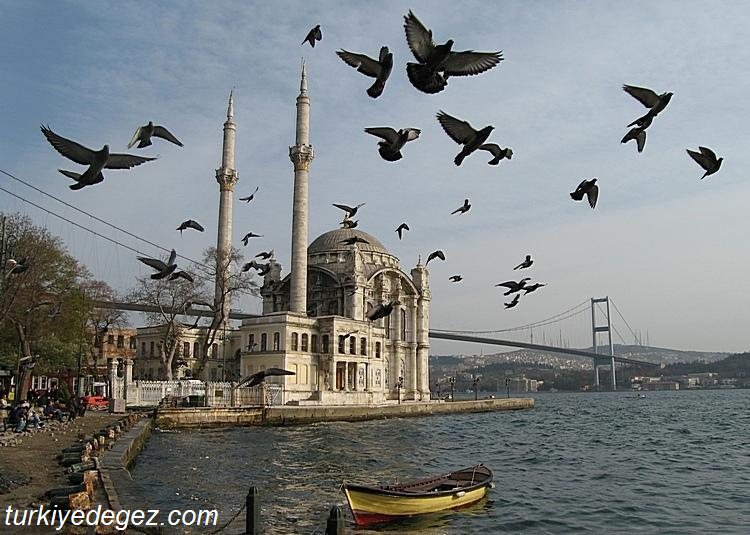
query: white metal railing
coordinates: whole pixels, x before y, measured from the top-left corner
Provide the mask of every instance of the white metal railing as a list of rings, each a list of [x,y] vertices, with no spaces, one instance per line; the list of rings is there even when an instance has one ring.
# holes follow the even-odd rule
[[[182,399],[192,396],[202,396],[209,407],[254,406],[261,406],[280,405],[284,404],[283,386],[274,384],[270,385],[266,384],[250,387],[235,388],[234,383],[226,382],[204,382],[196,380],[185,380],[181,381],[135,381],[127,385],[127,406],[156,406],[166,397]]]

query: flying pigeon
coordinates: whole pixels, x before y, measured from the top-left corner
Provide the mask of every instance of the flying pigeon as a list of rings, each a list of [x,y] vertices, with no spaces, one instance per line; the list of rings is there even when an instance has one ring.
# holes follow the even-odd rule
[[[414,128],[399,129],[398,133],[395,129],[388,127],[373,127],[371,128],[365,128],[365,132],[369,134],[374,135],[382,139],[378,144],[378,151],[382,158],[387,161],[399,161],[402,157],[401,150],[407,142],[415,140],[419,137],[421,130]]]
[[[506,296],[524,289],[527,281],[531,280],[531,278],[524,278],[519,281],[508,281],[501,283],[496,284],[495,286],[503,287],[508,288],[508,291],[502,294]]]
[[[348,218],[346,218],[341,222],[342,228],[350,229],[355,228],[358,226],[358,220],[352,220]]]
[[[4,276],[7,277],[14,275],[20,274],[28,270],[30,266],[28,259],[29,258],[23,257],[20,262],[16,262],[13,258],[8,260],[7,265],[10,265],[10,268]]]
[[[706,171],[701,178],[702,179],[718,171],[724,158],[717,158],[716,155],[711,149],[700,146],[698,152],[687,149],[687,153]]]
[[[139,141],[137,148],[143,148],[152,145],[151,138],[152,136],[164,139],[182,147],[183,143],[181,142],[163,126],[154,125],[152,121],[149,121],[147,125],[143,126],[137,128],[131,140],[128,145],[128,149],[132,148]]]
[[[353,330],[355,331],[350,331],[343,335],[343,338],[346,339],[350,337],[355,334],[359,333],[359,330]]]
[[[627,143],[628,141],[635,140],[637,144],[637,149],[640,154],[645,147],[646,137],[646,130],[647,126],[637,126],[629,130],[627,134],[622,138],[621,143]]]
[[[244,264],[241,270],[242,272],[246,272],[252,269],[256,269],[256,271],[259,276],[263,276],[267,274],[270,270],[270,266],[268,263],[264,264],[260,264],[253,260],[249,262]]]
[[[505,309],[507,309],[515,307],[518,303],[520,299],[520,293],[517,293],[511,302],[507,303],[504,303]]]
[[[316,25],[315,27],[310,30],[305,38],[301,44],[304,45],[305,41],[309,43],[311,47],[315,48],[315,41],[322,41],[322,33],[320,27],[320,25]]]
[[[449,278],[450,281],[455,283],[459,282],[464,279],[463,278],[461,275],[454,275],[450,277]]]
[[[436,250],[429,255],[427,260],[425,264],[425,267],[432,260],[436,258],[438,258],[441,260],[445,261],[445,257],[444,253],[440,250]]]
[[[249,239],[257,237],[263,237],[262,235],[258,235],[252,232],[249,232],[243,237],[241,241],[242,241],[244,246],[247,246]]]
[[[178,271],[175,271],[170,275],[168,280],[172,281],[178,279],[178,278],[182,278],[188,281],[189,282],[193,283],[194,281],[193,277],[188,273],[182,270]]]
[[[369,244],[369,243],[366,239],[362,238],[359,236],[354,236],[343,240],[341,240],[341,243],[344,243],[348,245],[355,245],[358,243]]]
[[[267,252],[261,252],[256,255],[255,254],[255,258],[260,258],[264,260],[266,260],[275,256],[275,252],[273,249]]]
[[[341,204],[333,204],[333,206],[345,211],[346,213],[346,218],[351,218],[357,213],[358,209],[367,203],[361,203],[353,207]]]
[[[145,257],[137,257],[139,261],[140,261],[156,270],[157,272],[151,275],[151,279],[157,280],[162,279],[172,274],[177,267],[176,260],[176,251],[173,249],[170,254],[168,261],[166,263],[162,260]]]
[[[643,104],[649,111],[643,116],[630,123],[629,127],[636,125],[646,128],[651,120],[659,114],[668,104],[673,95],[671,92],[666,92],[659,95],[650,89],[627,85],[623,85],[623,90]]]
[[[591,208],[594,209],[596,205],[598,197],[599,189],[595,182],[598,180],[594,178],[590,180],[583,180],[578,186],[575,191],[570,193],[571,198],[577,201],[582,200],[584,195],[586,195]]]
[[[245,386],[250,387],[256,386],[264,382],[267,377],[289,375],[297,375],[293,372],[278,368],[267,368],[244,378],[237,384],[237,388]]]
[[[498,165],[501,160],[505,158],[511,160],[513,153],[512,149],[508,148],[502,148],[498,145],[493,143],[486,143],[479,146],[479,150],[485,150],[491,153],[495,157],[487,163],[490,165]]]
[[[464,145],[461,151],[454,160],[456,165],[460,166],[464,158],[479,148],[486,140],[494,128],[493,126],[487,126],[478,131],[471,127],[469,123],[456,118],[441,111],[437,114],[437,118],[447,135],[458,144]]]
[[[469,199],[464,199],[464,204],[452,212],[451,211],[451,215],[458,213],[463,214],[467,212],[471,208],[471,204],[469,203]]]
[[[367,314],[367,318],[372,321],[387,317],[391,314],[393,310],[395,305],[400,304],[400,301],[391,301],[386,304],[381,303]]]
[[[191,228],[203,233],[204,229],[199,223],[191,219],[189,220],[183,221],[177,229],[182,234],[183,231],[189,228]]]
[[[521,269],[525,269],[529,267],[533,264],[533,259],[532,261],[531,255],[526,255],[526,257],[524,261],[512,269],[516,270]]]
[[[336,53],[343,61],[352,67],[357,68],[358,72],[362,73],[370,77],[375,78],[375,82],[367,89],[367,93],[370,97],[375,98],[379,97],[382,93],[393,66],[393,56],[386,45],[380,49],[379,60],[375,60],[363,54],[352,53],[342,49]]]
[[[102,173],[102,169],[128,169],[157,158],[151,158],[125,154],[110,154],[108,145],[104,145],[100,151],[95,151],[68,139],[62,137],[55,133],[48,127],[41,126],[41,130],[45,137],[56,150],[65,157],[79,164],[89,166],[88,170],[81,174],[63,170],[58,170],[64,175],[75,180],[76,184],[70,186],[70,189],[77,190],[89,185],[93,185],[101,182],[105,179]]]
[[[409,231],[410,229],[407,223],[403,223],[394,231],[398,234],[400,241],[402,238],[402,234],[404,230]]]
[[[256,188],[252,194],[246,197],[240,198],[239,197],[239,201],[243,201],[248,203],[253,200],[254,196],[258,191],[259,187],[257,185]]]
[[[536,283],[531,285],[525,286],[523,287],[524,295],[531,293],[535,291],[541,287],[546,286],[546,284],[538,283]]]
[[[420,91],[431,94],[438,93],[446,87],[448,76],[465,76],[479,74],[494,67],[503,59],[502,52],[476,52],[471,50],[460,52],[452,52],[453,40],[448,40],[444,45],[436,45],[433,41],[432,32],[423,25],[411,11],[405,17],[405,29],[407,42],[418,63],[407,63],[407,72],[409,80]]]

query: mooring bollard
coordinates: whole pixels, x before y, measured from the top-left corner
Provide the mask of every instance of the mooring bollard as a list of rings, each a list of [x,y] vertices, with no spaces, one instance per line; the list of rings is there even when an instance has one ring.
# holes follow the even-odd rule
[[[336,505],[331,507],[328,520],[325,535],[345,535],[345,527],[344,516],[340,505]]]
[[[260,528],[260,507],[259,492],[256,487],[250,487],[246,500],[246,529],[245,533],[248,535],[258,535],[261,533]]]

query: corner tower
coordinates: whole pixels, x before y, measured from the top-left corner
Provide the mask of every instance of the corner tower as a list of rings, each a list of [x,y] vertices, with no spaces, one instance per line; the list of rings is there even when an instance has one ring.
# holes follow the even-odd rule
[[[228,287],[230,263],[230,256],[232,244],[232,211],[233,189],[239,178],[239,174],[235,169],[235,139],[236,129],[233,119],[233,90],[229,97],[227,113],[227,119],[223,127],[222,166],[216,170],[216,177],[220,190],[220,200],[218,224],[215,293],[214,304],[216,313],[222,312],[219,327],[224,329],[228,321],[230,303],[228,296]]]
[[[307,92],[306,69],[303,62],[301,77],[300,92],[296,100],[297,113],[296,122],[296,144],[289,148],[289,155],[294,167],[294,180],[292,226],[290,298],[289,311],[306,314],[307,309],[307,258],[308,224],[308,185],[309,167],[314,157],[313,149],[309,141],[309,118],[310,102]]]

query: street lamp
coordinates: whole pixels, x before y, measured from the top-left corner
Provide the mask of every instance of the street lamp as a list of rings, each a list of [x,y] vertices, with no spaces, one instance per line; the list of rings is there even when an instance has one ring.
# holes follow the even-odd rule
[[[478,376],[473,379],[473,383],[472,384],[474,388],[475,396],[475,401],[478,400],[478,384],[480,380],[480,376],[479,378]]]
[[[397,384],[398,399],[398,403],[401,404],[401,390],[403,387],[403,383],[404,379],[403,376],[399,376]]]
[[[511,380],[509,377],[505,379],[505,384],[507,392],[507,398],[511,397],[510,396],[510,386]]]
[[[451,401],[455,401],[454,393],[456,377],[449,377],[448,380],[450,384],[450,388],[451,392],[450,399]]]

